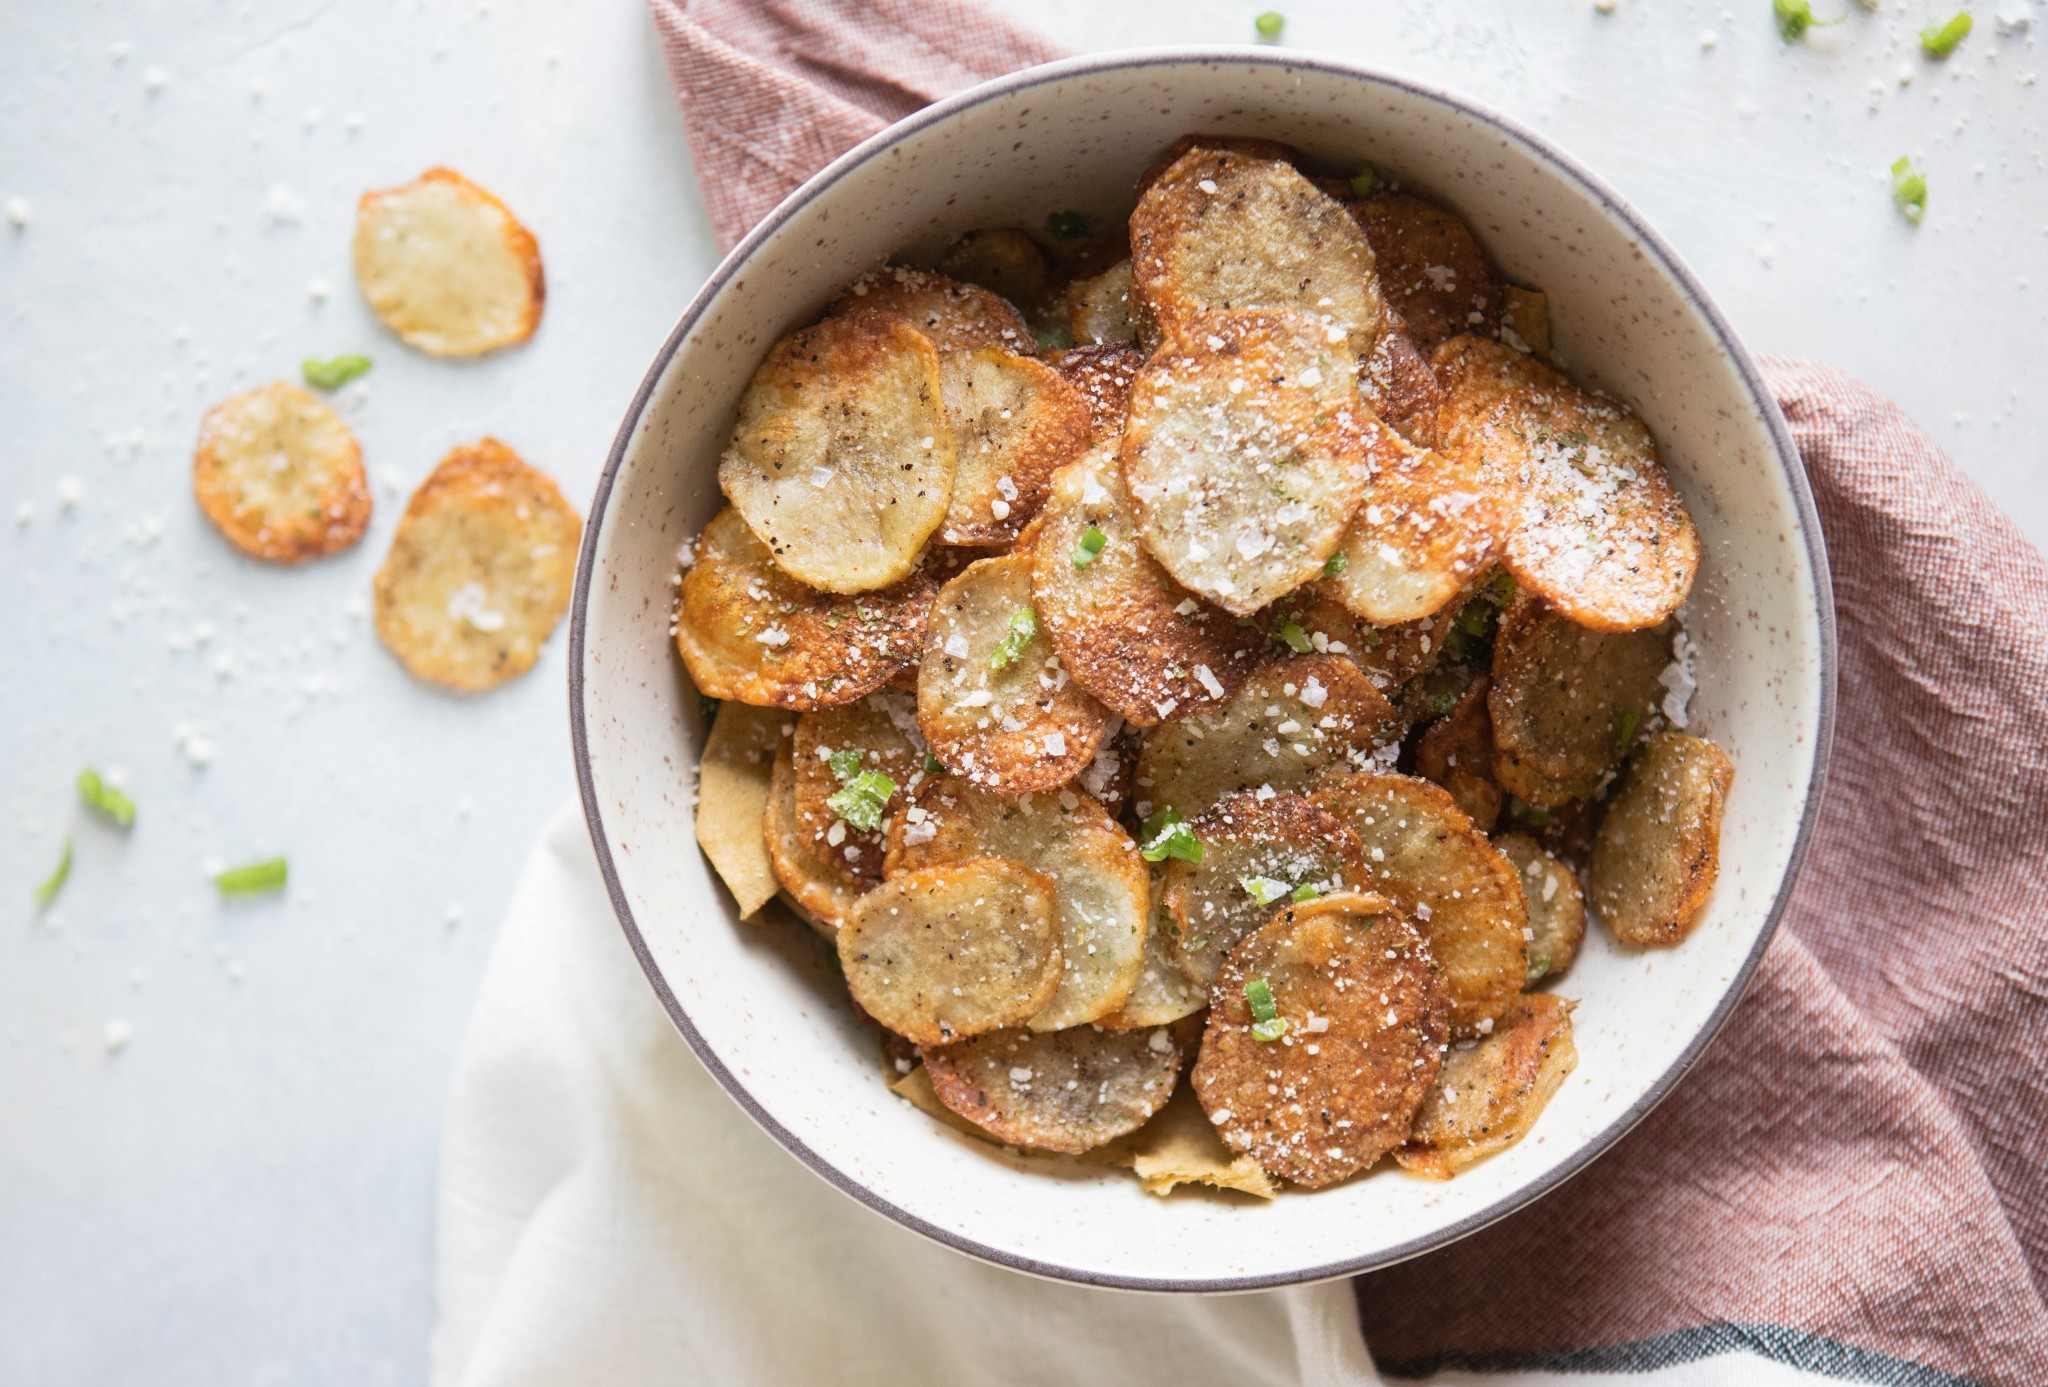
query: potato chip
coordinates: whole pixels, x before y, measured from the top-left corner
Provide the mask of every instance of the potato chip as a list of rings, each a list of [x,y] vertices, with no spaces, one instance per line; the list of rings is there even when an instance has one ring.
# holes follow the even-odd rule
[[[536,239],[496,197],[451,169],[436,166],[409,184],[361,195],[353,241],[354,270],[361,293],[379,318],[407,344],[435,356],[465,358],[529,339],[538,326],[545,300],[545,278]]]
[[[1489,707],[1493,726],[1495,778],[1504,789],[1528,803],[1550,808],[1593,794],[1621,762],[1664,696],[1660,676],[1670,661],[1673,622],[1631,631],[1610,632],[1586,628],[1539,602],[1522,597],[1503,614],[1494,650]]]
[[[1476,679],[1447,714],[1427,726],[1416,742],[1414,761],[1416,774],[1444,788],[1480,830],[1491,833],[1498,818],[1502,803],[1502,791],[1493,776],[1494,741],[1487,701],[1489,682],[1483,677]]]
[[[1409,445],[1390,429],[1372,420],[1364,429],[1371,477],[1364,504],[1357,510],[1332,562],[1338,571],[1323,580],[1323,588],[1365,619],[1382,626],[1424,619],[1439,612],[1479,577],[1492,561],[1498,520],[1492,496],[1472,471],[1451,457]]]
[[[1035,338],[1017,310],[999,295],[974,284],[964,284],[943,275],[893,264],[857,280],[827,311],[827,320],[876,312],[904,318],[940,352],[996,349],[1025,356],[1036,352]]]
[[[1262,658],[1266,642],[1257,629],[1240,626],[1233,617],[1178,587],[1143,547],[1113,447],[1102,444],[1059,473],[1030,539],[1032,594],[1036,610],[1066,671],[1096,699],[1134,725],[1143,727],[1226,700]]]
[[[1079,346],[1107,344],[1136,344],[1140,335],[1138,320],[1143,311],[1133,295],[1131,263],[1126,259],[1097,274],[1069,282],[1064,295],[1068,327],[1072,341]]]
[[[1386,190],[1349,205],[1371,247],[1382,294],[1402,320],[1406,334],[1424,356],[1448,339],[1459,334],[1490,332],[1502,317],[1503,287],[1487,256],[1459,216],[1407,192]]]
[[[493,438],[452,450],[412,495],[374,582],[374,620],[382,641],[415,676],[461,691],[480,691],[495,687],[527,671],[570,602],[581,527],[579,518],[552,481]]]
[[[906,1073],[892,1076],[889,1085],[890,1091],[949,1128],[979,1141],[995,1145],[1001,1144],[992,1133],[952,1112],[938,1098],[929,1073],[920,1061]]]
[[[1018,861],[1044,872],[1056,885],[1064,962],[1058,993],[1028,1023],[1033,1031],[1049,1031],[1097,1020],[1123,1005],[1138,982],[1144,954],[1149,902],[1149,870],[1131,839],[1093,800],[1070,789],[1017,797],[994,792],[948,775],[922,783],[891,829],[886,869],[889,877],[935,864],[986,857]]]
[[[1226,151],[1251,159],[1296,164],[1300,153],[1285,143],[1261,138],[1214,134],[1190,133],[1179,137],[1141,173],[1134,190],[1134,197],[1139,199],[1184,156],[1193,150]]]
[[[815,592],[784,573],[733,508],[718,513],[691,547],[690,562],[682,577],[674,631],[677,647],[696,687],[709,696],[763,706],[808,710],[851,703],[884,686],[901,672],[914,672],[923,647],[931,605],[939,585],[935,565],[926,564],[894,587],[872,594],[842,595]]]
[[[916,725],[914,697],[886,689],[848,706],[803,713],[796,721],[793,748],[797,829],[808,850],[848,884],[858,887],[882,877],[886,823],[925,774],[926,747]],[[875,777],[888,780],[886,792]],[[860,826],[871,817],[873,827]]]
[[[937,266],[942,274],[952,279],[985,288],[1016,306],[1034,303],[1044,291],[1048,270],[1044,252],[1027,233],[1010,228],[969,231],[946,252]]]
[[[1586,932],[1587,914],[1583,891],[1573,871],[1526,833],[1506,833],[1493,839],[1494,846],[1509,860],[1520,874],[1528,915],[1530,964],[1525,987],[1533,986],[1544,977],[1565,971],[1575,959]]]
[[[1167,1102],[1202,1030],[1198,1021],[1147,1030],[1112,1032],[1085,1027],[1046,1033],[1005,1029],[925,1051],[925,1065],[937,1097],[946,1107],[1008,1143],[1023,1147],[1077,1155],[1140,1127]]]
[[[934,753],[950,769],[985,787],[1015,792],[1052,789],[1065,784],[1091,763],[1107,732],[1111,713],[1071,680],[1056,657],[1032,605],[1029,555],[1019,554],[977,561],[945,585],[935,599],[919,674],[919,724]]]
[[[1130,342],[1108,342],[1099,345],[1076,347],[1061,353],[1052,360],[1055,368],[1080,391],[1089,409],[1094,439],[1113,444],[1121,435],[1126,417],[1131,386],[1144,359],[1142,352]]]
[[[1104,739],[1090,763],[1081,770],[1072,783],[1078,789],[1096,800],[1113,820],[1121,818],[1131,801],[1131,792],[1141,741],[1138,730],[1113,715],[1111,721],[1112,730]]]
[[[1395,712],[1352,663],[1336,655],[1306,655],[1274,661],[1249,678],[1229,704],[1159,725],[1146,734],[1133,793],[1140,813],[1150,815],[1158,806],[1171,806],[1187,818],[1194,818],[1229,793],[1240,790],[1286,792],[1302,790],[1326,766],[1357,767],[1376,765],[1375,752],[1399,736]]]
[[[1371,249],[1364,232],[1344,207],[1287,163],[1198,146],[1184,154],[1145,191],[1130,219],[1133,282],[1139,299],[1158,322],[1165,340],[1203,335],[1195,320],[1234,310],[1296,311],[1314,319],[1313,340],[1354,367],[1367,354],[1380,330],[1385,313]]]
[[[872,313],[829,319],[780,340],[757,369],[740,404],[738,421],[718,467],[719,484],[752,531],[767,545],[777,565],[799,581],[827,592],[856,593],[885,588],[911,575],[924,544],[947,514],[956,463],[953,434],[946,421],[939,353],[902,320]]]
[[[1232,1149],[1250,1155],[1266,1173],[1308,1188],[1325,1187],[1367,1167],[1407,1138],[1414,1115],[1437,1076],[1448,1034],[1445,984],[1417,930],[1373,895],[1342,894],[1287,908],[1238,944],[1216,977],[1208,1024],[1191,1082],[1217,1131]],[[1261,1022],[1247,988],[1264,998],[1270,1020]]]
[[[813,853],[797,822],[792,739],[782,738],[777,751],[769,790],[761,822],[761,832],[775,876],[800,915],[819,932],[831,938],[843,927],[867,887],[866,881],[852,882]]]
[[[1206,989],[1239,940],[1261,926],[1302,891],[1306,898],[1362,889],[1367,879],[1361,843],[1347,826],[1300,795],[1281,793],[1267,797],[1241,792],[1227,796],[1189,824],[1204,846],[1200,863],[1170,859],[1164,875],[1163,904],[1173,919],[1177,960],[1188,976]]]
[[[1450,1048],[1436,1082],[1424,1098],[1409,1141],[1394,1153],[1400,1166],[1430,1179],[1448,1179],[1470,1165],[1510,1147],[1526,1135],[1578,1061],[1569,1014],[1575,1003],[1549,994],[1531,994],[1520,998],[1486,1038]]]
[[[1388,773],[1335,776],[1309,798],[1348,825],[1363,842],[1370,887],[1416,923],[1446,979],[1453,1035],[1479,1035],[1511,1005],[1522,989],[1528,970],[1527,914],[1518,873],[1441,788],[1422,780]]]
[[[1546,296],[1540,291],[1509,285],[1504,288],[1504,309],[1501,330],[1503,341],[1546,358],[1552,350],[1551,334]]]
[[[1446,394],[1439,420],[1440,449],[1469,465],[1500,500],[1503,562],[1516,579],[1578,623],[1606,631],[1655,626],[1683,604],[1700,563],[1700,542],[1692,520],[1657,459],[1655,443],[1639,418],[1612,400],[1582,390],[1535,358],[1490,340],[1459,336],[1438,349],[1434,363]]]
[[[1093,428],[1086,399],[1058,371],[1038,360],[995,350],[950,352],[943,357],[941,373],[948,425],[953,433],[956,467],[948,510],[936,537],[940,543],[959,545],[1006,545],[1013,541],[1042,504],[1054,472],[1082,454],[1090,444]]]
[[[1179,963],[1176,951],[1176,927],[1159,902],[1159,878],[1155,875],[1142,963],[1136,984],[1119,1008],[1097,1019],[1094,1024],[1106,1030],[1123,1030],[1167,1024],[1203,1010],[1208,1004],[1207,988],[1191,979]]]
[[[1438,440],[1438,417],[1443,395],[1441,384],[1428,357],[1420,351],[1405,331],[1394,323],[1391,313],[1389,324],[1382,330],[1360,373],[1359,387],[1362,398],[1379,418],[1413,446],[1434,449]]]
[[[721,706],[712,724],[699,765],[694,820],[696,839],[736,902],[742,917],[752,917],[781,889],[766,845],[764,827],[776,756],[789,718],[782,712],[736,704]]]
[[[201,510],[235,547],[255,558],[274,563],[295,563],[345,550],[360,540],[370,520],[372,501],[356,438],[336,412],[301,388],[280,380],[233,397],[210,409],[202,422],[193,459],[193,490]]]
[[[1590,864],[1591,896],[1598,913],[1620,941],[1644,947],[1677,945],[1692,931],[1717,877],[1722,812],[1734,777],[1734,765],[1720,748],[1701,738],[1667,730],[1650,738],[1638,751],[1611,798],[1596,837]]]
[[[891,876],[858,900],[836,938],[842,967],[853,998],[882,1025],[922,1046],[940,1045],[1024,1022],[1043,1008],[1060,984],[1061,952],[1054,881],[1015,861],[987,858],[936,865]]]
[[[1247,311],[1205,317],[1187,337],[1155,353],[1134,381],[1119,457],[1148,551],[1181,585],[1237,615],[1248,615],[1320,574],[1364,497],[1369,478],[1364,431],[1375,422],[1358,400],[1351,366],[1311,321],[1296,313]]]

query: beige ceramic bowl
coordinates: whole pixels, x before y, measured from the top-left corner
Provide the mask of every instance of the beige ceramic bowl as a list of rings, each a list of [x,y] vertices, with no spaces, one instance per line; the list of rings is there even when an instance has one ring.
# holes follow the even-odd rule
[[[571,691],[575,754],[590,829],[618,917],[664,1007],[697,1055],[749,1116],[822,1177],[883,1215],[965,1252],[1022,1270],[1075,1281],[1158,1290],[1235,1290],[1305,1281],[1385,1265],[1472,1232],[1579,1174],[1670,1090],[1728,1017],[1779,920],[1814,819],[1831,723],[1834,631],[1822,544],[1798,458],[1750,357],[1674,252],[1611,190],[1542,138],[1469,100],[1370,68],[1278,50],[1143,51],[1074,59],[983,85],[905,119],[833,163],[782,204],[718,268],[658,355],[624,421],[592,507],[573,607]],[[1526,1141],[1445,1184],[1382,1170],[1335,1188],[1260,1204],[1225,1196],[1149,1197],[1126,1174],[1069,1161],[1021,1160],[946,1129],[885,1091],[872,1035],[852,1019],[840,984],[804,937],[742,922],[692,841],[691,788],[704,728],[667,633],[679,547],[721,506],[715,466],[749,375],[776,338],[809,320],[845,282],[891,255],[936,251],[968,228],[1039,223],[1051,209],[1123,216],[1135,176],[1173,137],[1190,130],[1276,137],[1340,167],[1365,157],[1456,206],[1509,277],[1548,291],[1558,348],[1576,376],[1628,400],[1651,425],[1704,538],[1706,562],[1687,615],[1701,652],[1693,726],[1728,749],[1739,770],[1726,813],[1720,881],[1697,933],[1676,951],[1625,952],[1598,929],[1557,990],[1575,998],[1579,1065]]]

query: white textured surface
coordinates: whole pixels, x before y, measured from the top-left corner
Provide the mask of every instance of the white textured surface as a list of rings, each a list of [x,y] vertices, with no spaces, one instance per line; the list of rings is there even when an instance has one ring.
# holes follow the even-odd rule
[[[527,681],[479,701],[454,700],[411,684],[355,616],[407,490],[453,441],[495,432],[584,499],[643,367],[714,258],[649,24],[639,5],[93,4],[11,0],[0,10],[0,198],[28,224],[0,226],[0,417],[10,425],[0,480],[0,705],[9,726],[0,889],[18,902],[0,925],[0,1381],[380,1383],[418,1380],[430,1321],[431,1177],[444,1077],[512,871],[550,809],[570,792],[559,637]],[[1290,2],[1288,41],[1385,63],[1469,91],[1542,128],[1630,196],[1686,255],[1757,350],[1808,353],[1855,370],[1905,403],[2040,541],[2048,540],[2048,394],[2037,387],[2048,266],[2044,6],[2029,33],[2001,38],[1989,12],[1949,64],[1922,61],[1911,38],[1932,8],[1891,1],[1788,50],[1770,28],[1767,4],[1623,0],[1609,17],[1573,0]],[[360,349],[379,362],[354,418],[374,476],[397,475],[360,550],[299,572],[265,571],[230,554],[190,506],[185,459],[200,412],[222,394],[294,370],[301,356]],[[349,283],[346,238],[354,194],[442,161],[501,194],[537,232],[550,273],[549,316],[530,347],[465,367],[412,356],[372,324]],[[1243,40],[1259,3],[1006,3],[1077,47]],[[217,906],[199,864],[289,852],[296,882],[287,900]],[[83,764],[124,768],[144,817],[127,839],[78,817],[69,780]],[[1893,213],[1881,171],[1900,152],[1921,160],[1932,186],[1928,224],[1911,229]],[[25,901],[69,830],[79,841],[74,877],[52,916],[36,921]],[[217,750],[197,769],[173,737],[186,720]],[[132,1040],[110,1056],[105,1026],[132,1021]]]

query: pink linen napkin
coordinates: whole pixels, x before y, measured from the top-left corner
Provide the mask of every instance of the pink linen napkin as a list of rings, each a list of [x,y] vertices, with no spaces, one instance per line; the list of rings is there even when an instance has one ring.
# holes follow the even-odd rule
[[[1827,536],[1840,619],[1840,705],[1830,789],[1798,893],[1747,997],[1696,1071],[1586,1178],[1455,1246],[1355,1281],[1362,1325],[1381,1371],[1410,1378],[1444,1370],[1644,1371],[1738,1349],[1819,1374],[1877,1383],[2048,1383],[2048,1056],[2048,565],[1957,465],[1891,403],[1827,367],[1775,358],[1763,364],[1801,448]],[[1062,53],[1054,45],[964,0],[650,0],[716,230],[727,247],[824,162],[930,100]]]

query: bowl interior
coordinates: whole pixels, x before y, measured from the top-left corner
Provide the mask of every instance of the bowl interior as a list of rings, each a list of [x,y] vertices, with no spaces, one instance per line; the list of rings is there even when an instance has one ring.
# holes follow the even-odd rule
[[[1271,1285],[1378,1265],[1438,1244],[1506,1212],[1578,1169],[1660,1097],[1720,1024],[1767,940],[1800,853],[1827,729],[1831,620],[1817,533],[1791,451],[1740,350],[1669,252],[1573,165],[1514,127],[1430,91],[1346,65],[1251,53],[1111,55],[1056,65],[954,98],[852,152],[780,209],[714,277],[663,353],[625,425],[593,515],[578,592],[572,699],[587,809],[617,907],[673,1017],[729,1091],[792,1151],[857,1198],[962,1249],[1028,1270],[1099,1283],[1170,1289]],[[799,933],[743,923],[692,842],[691,784],[704,728],[666,632],[679,549],[721,505],[714,469],[746,380],[772,342],[813,315],[852,276],[891,255],[933,251],[971,227],[1034,224],[1056,209],[1124,216],[1135,176],[1173,137],[1191,130],[1274,136],[1341,167],[1365,157],[1458,207],[1509,278],[1548,292],[1557,349],[1577,377],[1627,400],[1650,423],[1703,536],[1707,560],[1686,616],[1699,651],[1693,727],[1726,747],[1739,767],[1725,822],[1721,877],[1702,926],[1676,951],[1627,953],[1598,929],[1557,991],[1575,998],[1579,1066],[1526,1141],[1443,1185],[1382,1170],[1334,1189],[1261,1203],[1228,1196],[1149,1197],[1125,1174],[1070,1161],[1022,1160],[947,1130],[886,1092],[873,1040],[850,1016],[839,981]]]

